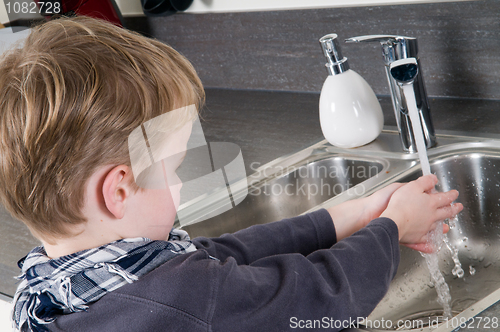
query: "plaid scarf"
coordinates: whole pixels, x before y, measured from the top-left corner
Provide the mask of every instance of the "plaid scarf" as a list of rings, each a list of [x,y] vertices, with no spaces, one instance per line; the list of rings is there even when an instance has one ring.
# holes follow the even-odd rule
[[[12,317],[16,331],[49,331],[45,325],[54,321],[58,315],[87,310],[87,305],[98,300],[107,293],[136,280],[179,254],[195,251],[196,248],[185,231],[172,229],[168,241],[152,241],[146,238],[140,238],[122,239],[100,247],[82,251],[54,259],[48,257],[43,247],[36,247],[24,258],[18,263],[23,272],[18,278],[21,282],[17,290],[13,301],[14,307]]]

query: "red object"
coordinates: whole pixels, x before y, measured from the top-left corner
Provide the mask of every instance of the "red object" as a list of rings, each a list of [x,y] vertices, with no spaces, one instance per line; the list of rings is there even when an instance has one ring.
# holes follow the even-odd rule
[[[61,14],[65,15],[69,15],[74,14],[81,16],[87,16],[106,20],[118,26],[123,27],[122,18],[121,14],[114,0],[60,0],[62,10]],[[37,4],[39,0],[35,0]]]

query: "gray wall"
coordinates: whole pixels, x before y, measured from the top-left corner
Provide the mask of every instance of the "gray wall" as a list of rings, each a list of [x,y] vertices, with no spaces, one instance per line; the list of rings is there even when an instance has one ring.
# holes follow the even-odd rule
[[[500,99],[500,1],[468,1],[460,2],[408,5],[320,9],[238,13],[187,14],[150,18],[127,18],[127,26],[155,37],[171,45],[190,59],[198,71],[205,86],[222,88],[319,92],[326,76],[323,56],[317,39],[326,34],[336,32],[342,40],[352,36],[368,34],[397,34],[417,37],[424,76],[429,96],[435,96]],[[372,86],[377,94],[388,95],[388,91],[379,44],[342,44],[343,55],[350,59],[351,68],[361,74]]]

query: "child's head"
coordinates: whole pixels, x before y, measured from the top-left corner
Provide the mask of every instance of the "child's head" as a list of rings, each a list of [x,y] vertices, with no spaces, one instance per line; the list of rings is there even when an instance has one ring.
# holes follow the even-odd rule
[[[25,223],[37,237],[50,239],[72,235],[67,226],[80,224],[87,221],[82,209],[84,203],[86,182],[100,168],[107,165],[130,165],[127,140],[132,131],[146,121],[172,110],[193,104],[199,109],[204,99],[204,92],[199,78],[189,62],[169,46],[99,20],[83,17],[68,19],[58,19],[34,28],[22,47],[11,51],[2,57],[0,64],[0,170],[0,194],[2,202],[11,214]],[[193,118],[193,114],[186,114],[186,123]]]

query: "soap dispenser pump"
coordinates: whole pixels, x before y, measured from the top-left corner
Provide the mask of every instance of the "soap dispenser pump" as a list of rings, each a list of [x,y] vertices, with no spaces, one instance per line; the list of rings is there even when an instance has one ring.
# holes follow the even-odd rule
[[[323,85],[320,96],[319,108],[321,129],[328,142],[335,146],[343,148],[352,148],[361,146],[371,142],[381,133],[384,121],[381,107],[375,94],[367,82],[357,73],[349,68],[348,59],[342,56],[336,34],[329,34],[322,37],[319,41],[327,61],[326,65],[329,75]]]

